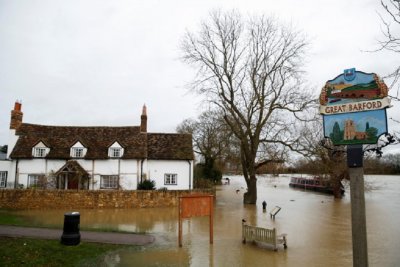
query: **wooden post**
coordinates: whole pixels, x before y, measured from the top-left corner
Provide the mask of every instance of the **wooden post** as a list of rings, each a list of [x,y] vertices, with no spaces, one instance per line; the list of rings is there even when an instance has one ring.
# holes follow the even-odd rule
[[[179,224],[178,237],[179,247],[182,247],[182,217],[181,204],[182,200],[183,199],[179,198],[179,206],[178,210],[179,216],[178,214],[179,218]]]
[[[347,159],[349,170],[350,182],[351,204],[352,232],[353,260],[353,267],[368,267],[368,254],[367,241],[366,218],[365,204],[363,168],[363,158],[362,145],[349,145],[347,149]]]
[[[213,244],[213,196],[209,196],[210,208],[209,222],[210,232],[210,244]]]
[[[367,239],[366,220],[365,203],[364,188],[363,167],[359,168],[349,168],[350,181],[351,201],[352,228],[353,255],[353,267],[368,267],[368,256]]]
[[[182,220],[185,218],[189,218],[197,216],[209,216],[210,232],[210,244],[213,244],[213,205],[214,195],[188,195],[179,197],[179,229],[178,231],[179,247],[182,247]]]

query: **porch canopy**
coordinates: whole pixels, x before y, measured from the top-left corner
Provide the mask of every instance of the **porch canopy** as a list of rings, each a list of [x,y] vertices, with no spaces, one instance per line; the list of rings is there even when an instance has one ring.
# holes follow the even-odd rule
[[[89,189],[89,180],[90,176],[88,172],[75,160],[68,160],[65,165],[62,166],[55,174],[57,181],[56,185],[57,189]]]

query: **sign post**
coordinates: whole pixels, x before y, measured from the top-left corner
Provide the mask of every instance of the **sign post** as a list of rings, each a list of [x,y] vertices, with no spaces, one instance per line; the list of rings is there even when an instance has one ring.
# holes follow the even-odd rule
[[[213,242],[213,205],[214,195],[188,195],[179,197],[179,231],[178,235],[179,243],[179,247],[182,247],[182,220],[185,218],[189,218],[199,216],[209,216],[210,234],[210,244],[214,243]]]
[[[347,145],[347,164],[349,169],[350,183],[353,256],[353,266],[360,267],[368,267],[368,253],[364,188],[363,165],[363,144],[376,144],[381,135],[387,133],[387,125],[386,110],[390,105],[390,101],[388,98],[388,88],[384,83],[376,74],[357,71],[354,68],[345,70],[344,73],[327,82],[321,92],[320,99],[320,112],[323,116],[324,130],[324,136],[331,139],[334,145]]]

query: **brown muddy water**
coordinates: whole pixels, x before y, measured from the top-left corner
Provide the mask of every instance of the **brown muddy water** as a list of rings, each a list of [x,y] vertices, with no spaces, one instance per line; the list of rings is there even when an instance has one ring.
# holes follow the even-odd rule
[[[209,222],[207,217],[192,218],[183,222],[183,248],[178,248],[178,208],[121,209],[111,210],[78,210],[81,214],[81,229],[86,227],[147,233],[156,236],[156,242],[149,246],[139,248],[128,248],[109,255],[105,258],[105,266],[230,266],[352,266],[351,218],[349,188],[343,200],[334,200],[331,196],[313,192],[290,188],[288,185],[290,176],[273,177],[265,176],[258,177],[258,205],[244,205],[242,201],[246,186],[243,177],[231,176],[231,184],[217,187],[214,218],[214,244],[209,245]],[[370,266],[400,266],[400,176],[364,176],[369,189],[366,193],[366,204],[369,262]],[[276,253],[267,246],[241,243],[241,222],[244,217],[249,224],[270,228],[277,227],[278,233],[287,233],[288,245],[287,251],[280,247]],[[31,218],[33,224],[48,226],[62,226],[64,211],[24,211],[18,212]],[[269,213],[275,205],[282,207],[275,220],[270,219]],[[267,213],[263,212],[261,202],[267,201]]]

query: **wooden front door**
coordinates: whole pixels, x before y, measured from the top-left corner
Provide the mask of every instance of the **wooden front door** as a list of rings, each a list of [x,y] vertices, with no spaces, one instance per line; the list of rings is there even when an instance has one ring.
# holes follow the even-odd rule
[[[66,189],[78,189],[78,186],[79,182],[77,177],[73,177],[76,175],[73,175],[69,174],[68,177],[68,188]]]

